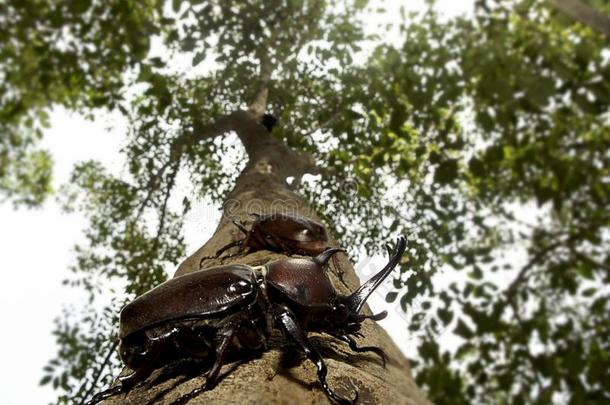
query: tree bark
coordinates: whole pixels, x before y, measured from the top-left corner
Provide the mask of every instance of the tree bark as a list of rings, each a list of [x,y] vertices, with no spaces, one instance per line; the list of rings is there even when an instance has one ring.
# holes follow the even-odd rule
[[[271,135],[258,122],[260,110],[233,113],[230,128],[237,132],[247,151],[249,162],[238,178],[234,188],[225,203],[223,216],[212,238],[179,266],[176,276],[222,264],[237,263],[259,265],[283,256],[271,252],[261,251],[243,256],[235,256],[224,260],[212,259],[218,249],[241,236],[230,220],[252,220],[251,213],[289,212],[320,220],[309,204],[288,187],[286,180],[290,176],[298,177],[306,172],[315,171],[313,159],[307,155],[293,151]],[[328,382],[332,389],[346,398],[353,397],[355,387],[359,394],[358,404],[425,404],[429,403],[417,387],[411,376],[409,363],[383,329],[372,321],[364,321],[362,331],[363,337],[358,344],[380,346],[390,358],[386,369],[375,355],[353,353],[346,344],[325,335],[309,334],[311,339],[322,354],[328,366]],[[287,368],[285,353],[296,353],[295,348],[285,348],[283,339],[277,339],[266,352],[257,358],[233,362],[223,366],[217,387],[190,400],[188,404],[256,404],[328,404],[329,400],[318,385],[315,366],[301,355],[298,364]],[[204,377],[185,378],[178,375],[168,380],[154,382],[162,370],[156,370],[147,381],[131,390],[127,395],[119,395],[105,402],[109,404],[171,403],[204,383]],[[357,288],[359,282],[346,255],[340,254],[330,266],[331,279],[337,290],[344,294]],[[337,275],[339,266],[343,274],[341,280]]]
[[[610,36],[610,17],[599,12],[590,6],[580,0],[552,0],[554,6],[566,14],[584,24],[600,32],[606,36]]]

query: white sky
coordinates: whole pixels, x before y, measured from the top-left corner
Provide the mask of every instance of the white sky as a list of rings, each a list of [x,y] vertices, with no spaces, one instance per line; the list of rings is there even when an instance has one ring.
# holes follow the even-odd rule
[[[5,288],[0,297],[0,316],[5,325],[11,325],[0,337],[0,400],[3,405],[44,404],[53,401],[57,394],[48,386],[39,388],[38,383],[42,376],[42,367],[56,354],[57,348],[51,332],[54,318],[59,315],[63,304],[79,302],[79,293],[73,289],[62,287],[61,281],[69,276],[68,268],[74,261],[73,246],[83,240],[82,231],[87,225],[81,214],[63,214],[55,200],[51,197],[40,210],[14,210],[10,204],[0,204],[0,254],[4,263],[3,275]],[[76,162],[92,159],[100,160],[112,173],[120,173],[122,166],[119,153],[126,125],[125,121],[117,115],[91,122],[62,110],[56,110],[51,117],[51,128],[46,132],[43,144],[52,154],[55,160],[54,189],[69,180],[71,169]],[[381,323],[408,355],[416,352],[411,343],[398,304],[391,306],[384,301],[385,292],[379,292],[368,301],[376,312],[387,309],[390,315]],[[199,219],[187,224],[186,239],[189,254],[200,246],[215,228],[218,215],[214,207],[204,206],[210,222],[203,222]],[[441,0],[438,8],[449,15],[472,10],[472,0],[461,1]],[[366,279],[384,264],[384,258],[364,259],[358,266]],[[404,0],[406,10],[421,9],[424,2]],[[401,2],[393,1],[391,7],[395,16]]]

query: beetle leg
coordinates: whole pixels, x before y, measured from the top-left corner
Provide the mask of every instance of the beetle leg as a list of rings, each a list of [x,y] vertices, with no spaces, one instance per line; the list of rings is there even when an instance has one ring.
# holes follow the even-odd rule
[[[347,343],[352,351],[359,353],[368,352],[372,352],[376,354],[381,358],[384,368],[386,367],[387,357],[385,353],[381,348],[373,346],[364,346],[360,347],[354,339],[349,336],[345,335],[333,335],[334,337],[342,341]]]
[[[216,349],[216,355],[214,364],[205,374],[206,381],[202,386],[195,389],[189,393],[179,398],[171,404],[182,404],[195,397],[203,391],[213,388],[217,381],[216,381],[220,370],[223,364],[231,342],[237,328],[235,324],[232,322],[219,333],[223,337]]]
[[[241,246],[244,241],[245,240],[241,239],[239,240],[233,241],[219,249],[216,253],[215,257],[213,258],[217,258],[223,253],[227,250],[233,247],[237,246]]]
[[[245,223],[243,222],[239,223],[233,220],[232,221],[237,228],[244,233],[245,237],[246,236],[250,233],[249,232],[245,227]]]
[[[120,376],[116,379],[119,381],[119,385],[103,391],[95,395],[86,405],[94,405],[112,396],[128,392],[138,383],[146,379],[154,369],[156,365],[156,362],[163,351],[163,347],[167,338],[174,334],[173,330],[166,334],[154,340],[152,345],[148,351],[143,355],[147,357],[146,363],[126,376]]]
[[[204,359],[210,355],[210,349],[212,345],[210,343],[204,336],[193,331],[189,328],[186,328],[181,331],[180,335],[176,338],[174,343],[179,352],[185,355],[185,357],[190,357]]]
[[[94,405],[112,396],[120,394],[124,392],[123,387],[122,385],[118,385],[116,386],[100,392],[93,396],[89,401],[84,404],[86,405]]]
[[[168,339],[169,339],[179,331],[175,328],[162,335],[150,340],[152,344],[149,351],[146,354],[147,360],[143,365],[132,372],[131,374],[118,378],[118,379],[124,392],[128,391],[138,383],[145,380],[157,366],[157,361],[163,352]]]
[[[374,321],[378,321],[382,320],[386,318],[388,314],[385,310],[377,314],[367,315],[357,315],[357,318],[359,322],[361,322],[367,319],[373,320]]]
[[[345,272],[342,267],[341,268],[338,262],[338,260],[336,254],[331,257],[331,261],[335,269],[336,274],[341,283],[345,285],[345,286],[349,288],[350,286],[346,284],[344,280],[344,276]]]
[[[316,365],[319,382],[328,397],[335,403],[341,405],[354,405],[358,397],[358,393],[356,390],[355,398],[351,400],[340,397],[331,390],[326,381],[327,368],[322,358],[308,340],[307,337],[300,327],[295,316],[289,308],[282,306],[276,313],[274,317],[277,323],[281,326],[287,337],[299,345],[308,358]]]
[[[219,256],[227,250],[233,247],[238,246],[242,247],[242,249],[244,245],[245,247],[248,240],[249,233],[247,229],[245,227],[243,223],[239,223],[234,220],[232,220],[233,224],[242,232],[244,233],[245,237],[245,239],[241,239],[231,242],[228,244],[224,246],[216,252],[216,254],[215,258],[219,257]]]
[[[201,389],[210,389],[215,385],[218,374],[222,366],[232,339],[234,335],[236,328],[234,324],[229,324],[220,334],[222,335],[222,339],[216,350],[216,354],[215,361],[211,369],[207,372],[205,376],[207,380],[205,386]]]

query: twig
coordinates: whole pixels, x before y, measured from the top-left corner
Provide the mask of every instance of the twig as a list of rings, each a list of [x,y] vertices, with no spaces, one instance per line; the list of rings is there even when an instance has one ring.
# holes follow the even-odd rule
[[[141,203],[133,223],[137,223],[140,219],[144,211],[151,199],[153,194],[154,194],[157,183],[163,176],[167,168],[171,164],[171,160],[168,160],[159,170],[156,174],[152,175],[146,186],[148,192],[143,202]]]
[[[262,116],[266,109],[268,94],[268,84],[274,69],[272,64],[267,55],[266,55],[260,59],[260,70],[258,80],[258,87],[255,96],[248,109],[257,116]]]
[[[549,245],[548,245],[538,252],[520,271],[517,276],[505,291],[505,295],[508,301],[512,302],[518,286],[520,285],[525,278],[529,270],[546,256],[550,252],[563,245],[566,241],[558,241]]]
[[[158,247],[158,243],[164,227],[166,217],[167,209],[167,205],[170,195],[172,189],[175,183],[175,180],[180,167],[180,158],[174,163],[173,167],[169,182],[165,191],[163,203],[161,209],[159,223],[154,241],[152,250],[154,251]]]
[[[578,251],[572,246],[571,245],[570,249],[574,254],[577,257],[581,260],[597,267],[605,270],[609,272],[610,272],[610,265],[603,263],[589,257],[583,253],[579,251]]]
[[[610,38],[610,17],[602,13],[580,0],[552,0],[554,6],[566,14],[575,19]]]
[[[115,339],[110,348],[101,366],[90,387],[79,403],[79,405],[84,405],[85,401],[91,394],[95,388],[96,384],[100,377],[105,367],[109,361],[111,356],[114,352],[119,342],[119,339]]]

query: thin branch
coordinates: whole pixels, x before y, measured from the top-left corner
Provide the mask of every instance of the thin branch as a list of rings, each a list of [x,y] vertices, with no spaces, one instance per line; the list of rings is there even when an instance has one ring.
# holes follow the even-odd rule
[[[162,234],[165,223],[166,218],[167,208],[168,201],[176,179],[180,166],[180,159],[174,162],[170,179],[165,192],[164,198],[161,209],[159,223],[156,235],[153,244],[152,250],[154,251],[157,249],[161,234]]]
[[[336,108],[333,112],[328,119],[321,123],[317,123],[314,127],[313,131],[311,132],[315,132],[324,128],[326,128],[338,119],[341,115],[345,113],[343,109],[344,105],[343,103],[339,103]]]
[[[138,223],[144,211],[148,205],[154,193],[157,184],[160,180],[171,163],[171,160],[168,160],[159,170],[156,174],[152,175],[148,182],[146,186],[147,194],[143,201],[140,205],[134,220],[134,223]]]
[[[610,17],[602,13],[580,0],[552,0],[552,2],[556,8],[562,11],[562,12],[610,38]]]
[[[577,250],[572,246],[571,245],[570,249],[577,258],[592,265],[610,272],[610,265],[603,263],[591,258],[583,253]]]
[[[235,129],[234,121],[235,117],[239,112],[234,112],[220,117],[205,127],[199,133],[189,133],[179,136],[172,144],[170,154],[170,161],[176,161],[182,156],[187,146],[193,145],[204,140],[208,140],[222,135]]]
[[[159,170],[156,174],[152,175],[146,186],[147,194],[143,201],[139,207],[134,222],[138,222],[151,200],[158,182],[163,176],[168,167],[173,163],[174,165],[181,160],[182,156],[185,151],[187,146],[195,144],[203,140],[211,139],[229,132],[234,129],[234,120],[237,112],[222,116],[207,126],[201,131],[197,133],[184,134],[175,139],[172,143],[170,149],[170,156],[168,160]]]
[[[268,86],[273,70],[273,66],[268,56],[264,56],[260,61],[261,62],[258,83],[258,87],[255,96],[248,109],[251,112],[257,116],[261,116],[265,113],[268,95]]]
[[[97,382],[101,376],[102,373],[119,343],[119,338],[113,340],[113,342],[109,348],[109,350],[103,361],[99,370],[92,382],[90,387],[80,401],[79,405],[83,405],[88,397],[89,398],[96,386]]]
[[[512,302],[513,299],[520,284],[523,282],[531,268],[545,258],[546,255],[561,246],[566,242],[563,241],[558,241],[548,245],[538,252],[520,271],[517,276],[505,291],[505,295],[508,301]]]

